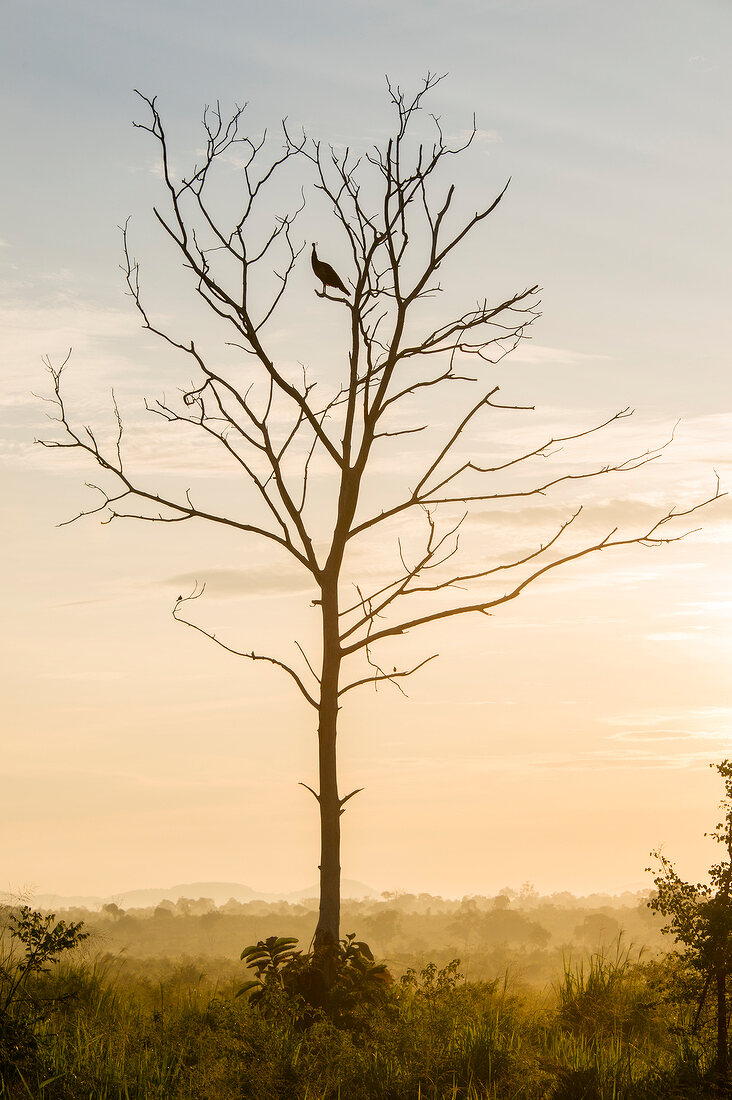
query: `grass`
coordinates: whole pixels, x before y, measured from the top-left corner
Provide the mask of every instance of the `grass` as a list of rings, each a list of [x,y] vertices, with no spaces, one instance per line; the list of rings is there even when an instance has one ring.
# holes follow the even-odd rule
[[[368,1100],[617,1100],[709,1096],[704,1083],[714,1053],[710,1034],[692,1037],[688,996],[672,959],[646,963],[619,943],[614,950],[567,962],[556,986],[542,993],[503,981],[465,983],[454,965],[410,971],[390,988],[379,1005],[355,1014],[346,1031],[321,1016],[305,1029],[284,998],[266,1018],[234,993],[241,980],[212,983],[196,960],[131,965],[119,957],[75,958],[33,978],[28,1000],[7,1015],[0,1047],[0,1099],[76,1100]]]

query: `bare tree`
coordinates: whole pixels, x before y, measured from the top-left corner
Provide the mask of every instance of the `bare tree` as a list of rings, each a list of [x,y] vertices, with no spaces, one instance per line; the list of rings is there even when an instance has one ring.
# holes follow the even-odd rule
[[[565,537],[583,509],[576,506],[532,549],[466,564],[459,538],[474,507],[540,499],[561,487],[637,469],[657,459],[666,444],[610,464],[591,464],[576,471],[545,473],[555,451],[618,423],[631,413],[627,408],[595,425],[486,462],[471,433],[482,417],[530,407],[500,402],[490,369],[518,346],[538,314],[537,285],[523,289],[492,305],[485,297],[455,316],[439,317],[439,270],[499,206],[507,184],[489,203],[461,221],[455,212],[455,185],[441,183],[442,170],[475,141],[475,123],[465,139],[451,144],[436,117],[422,115],[423,101],[441,78],[429,74],[414,97],[388,84],[396,121],[392,137],[361,159],[283,128],[280,150],[272,157],[266,135],[255,141],[241,133],[242,108],[225,121],[219,106],[204,113],[206,155],[187,177],[176,176],[156,99],[143,98],[150,120],[140,126],[159,144],[167,206],[153,212],[192,274],[197,294],[220,322],[239,358],[236,382],[186,335],[179,339],[155,323],[142,300],[139,272],[124,229],[125,277],[144,326],[186,356],[197,372],[197,383],[174,401],[159,399],[147,407],[163,419],[214,439],[249,488],[251,508],[245,518],[206,508],[190,495],[148,489],[129,473],[123,457],[123,425],[115,401],[116,445],[105,449],[91,428],[75,426],[62,397],[62,371],[49,362],[62,435],[42,445],[82,449],[106,472],[99,502],[79,515],[102,513],[106,522],[122,517],[161,522],[205,520],[262,540],[291,558],[311,580],[322,625],[322,651],[310,654],[297,643],[297,660],[287,661],[222,640],[190,613],[203,588],[177,599],[174,617],[245,660],[270,662],[286,673],[317,716],[319,751],[318,803],[321,829],[320,904],[316,949],[338,940],[340,900],[340,818],[354,791],[339,795],[336,751],[339,712],[345,696],[360,686],[402,682],[438,654],[388,669],[379,644],[445,618],[492,612],[556,569],[602,551],[631,545],[656,546],[682,538],[667,526],[709,502],[668,510],[639,532],[610,532],[569,547]],[[312,253],[317,308],[342,321],[348,347],[341,376],[322,399],[328,380],[294,376],[271,352],[271,321],[287,325],[288,292],[304,244],[296,243],[293,227],[305,204],[262,225],[263,199],[299,162],[330,209],[348,254],[339,273]],[[413,435],[421,435],[411,487],[383,486],[380,506],[374,509],[363,487],[383,448],[400,448]],[[385,579],[357,579],[347,591],[346,554],[380,533],[395,549],[395,567]],[[213,178],[237,155],[244,187],[239,214],[228,226],[214,213]],[[439,425],[417,419],[424,400],[439,407]],[[329,510],[326,522],[312,504],[325,494]],[[421,118],[432,133],[420,140]]]

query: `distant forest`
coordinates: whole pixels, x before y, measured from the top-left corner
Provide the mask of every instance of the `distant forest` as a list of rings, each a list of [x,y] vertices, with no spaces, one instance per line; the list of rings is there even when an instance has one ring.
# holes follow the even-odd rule
[[[599,952],[614,954],[620,941],[624,950],[654,954],[669,947],[660,932],[662,921],[648,909],[649,891],[615,896],[597,894],[579,898],[565,892],[542,897],[527,884],[521,891],[507,890],[495,896],[471,896],[453,900],[427,894],[385,893],[380,899],[346,900],[343,904],[342,928],[368,942],[377,957],[386,961],[395,975],[433,960],[440,966],[457,957],[468,980],[477,981],[504,977],[539,985],[555,980],[567,959]],[[273,934],[296,937],[305,949],[312,939],[317,921],[317,898],[299,903],[231,900],[217,907],[211,898],[164,900],[156,907],[124,909],[111,902],[94,912],[76,906],[59,912],[66,920],[82,920],[92,933],[86,949],[97,954],[122,955],[132,971],[145,959],[195,960],[206,977],[232,978],[241,973],[240,953],[244,947]]]

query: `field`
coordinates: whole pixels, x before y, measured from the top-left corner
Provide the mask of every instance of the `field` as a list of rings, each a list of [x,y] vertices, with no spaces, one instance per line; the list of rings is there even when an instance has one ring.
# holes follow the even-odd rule
[[[642,898],[598,899],[511,897],[463,899],[462,903],[405,895],[374,902],[346,903],[344,927],[353,927],[386,960],[391,978],[373,989],[354,987],[326,1011],[306,1010],[303,1002],[274,985],[257,1008],[235,993],[252,973],[237,959],[243,947],[270,934],[297,937],[306,949],[316,916],[310,907],[231,902],[218,909],[204,899],[188,900],[146,911],[59,914],[68,922],[83,920],[90,937],[40,973],[31,974],[3,1016],[0,1098],[43,1097],[52,1100],[171,1098],[207,1100],[336,1100],[490,1097],[563,1100],[709,1096],[714,1050],[713,1021],[705,1006],[694,1028],[700,984],[672,955],[664,954],[659,929]],[[3,989],[22,959],[8,931],[6,910]]]

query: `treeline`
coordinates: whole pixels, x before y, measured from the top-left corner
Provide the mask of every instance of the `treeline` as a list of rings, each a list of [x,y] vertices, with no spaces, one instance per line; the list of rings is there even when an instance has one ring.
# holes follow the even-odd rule
[[[457,900],[422,894],[386,894],[379,900],[345,900],[342,907],[342,928],[368,942],[376,956],[385,959],[397,974],[431,960],[442,964],[458,956],[471,979],[489,979],[510,971],[512,976],[540,985],[554,979],[565,959],[612,946],[618,941],[654,952],[663,948],[660,922],[648,908],[646,894],[628,894],[619,899],[600,895],[581,899],[565,894],[544,897],[527,890],[490,896],[472,896]],[[122,953],[130,960],[156,957],[209,959],[206,969],[210,973],[212,961],[237,963],[243,947],[272,935],[296,937],[304,948],[311,942],[317,919],[317,901],[299,903],[230,900],[217,907],[211,898],[182,898],[147,909],[124,909],[111,902],[95,913],[76,907],[59,914],[69,920],[82,920],[91,933],[90,948],[105,955]],[[231,967],[218,966],[219,973],[231,973]]]

